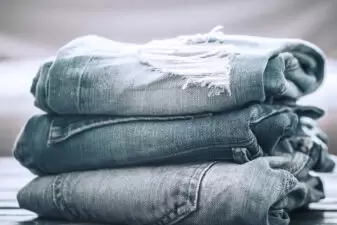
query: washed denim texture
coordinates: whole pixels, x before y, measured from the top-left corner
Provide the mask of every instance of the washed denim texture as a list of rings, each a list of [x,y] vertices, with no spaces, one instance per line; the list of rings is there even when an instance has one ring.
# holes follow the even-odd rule
[[[320,132],[314,135],[306,132],[307,126],[303,120],[310,120],[312,118],[302,117],[300,122],[300,126],[296,132],[292,137],[283,139],[271,152],[269,155],[276,156],[281,156],[291,158],[290,162],[290,167],[293,167],[293,173],[297,178],[301,179],[306,177],[309,171],[313,170],[319,172],[332,172],[335,166],[335,162],[331,159],[331,155],[328,153],[327,142],[326,144],[327,139],[325,139],[326,135],[318,128],[316,126],[312,128]]]
[[[293,135],[282,139],[272,150],[266,154],[270,156],[280,156],[285,157],[281,160],[288,162],[288,170],[297,178],[301,180],[307,178],[309,171],[326,172],[332,172],[335,167],[335,162],[331,159],[331,155],[329,154],[327,145],[328,139],[327,135],[318,127],[317,120],[324,115],[324,111],[318,108],[310,106],[299,106],[295,105],[292,109],[299,118],[298,125]],[[264,137],[269,138],[267,132]]]
[[[125,116],[160,116],[185,115],[212,112],[221,112],[231,110],[252,102],[266,102],[288,99],[295,100],[304,95],[312,92],[320,86],[324,76],[324,57],[322,51],[314,45],[306,41],[295,39],[280,39],[233,35],[225,35],[218,30],[210,33],[187,36],[152,42],[142,45],[136,45],[116,42],[97,36],[88,36],[77,38],[59,49],[55,57],[48,60],[41,66],[32,84],[31,91],[35,98],[35,105],[48,113],[67,114],[86,114]],[[200,74],[196,71],[193,67],[200,67]]]
[[[321,190],[321,183],[318,178],[312,177],[303,182],[299,182],[293,175],[284,169],[282,164],[278,163],[274,166],[273,162],[280,161],[274,157],[263,157],[242,165],[229,163],[210,162],[206,163],[129,168],[76,172],[39,177],[32,181],[18,193],[18,201],[21,207],[35,212],[42,217],[65,219],[72,221],[99,222],[114,224],[146,225],[151,224],[172,225],[191,224],[207,225],[211,224],[260,225],[285,225],[289,223],[288,211],[321,199],[324,195]]]
[[[239,163],[244,163],[261,156],[271,151],[281,138],[292,135],[296,130],[298,123],[298,116],[290,107],[282,107],[276,108],[271,105],[255,104],[242,109],[213,115],[206,114],[194,116],[155,117],[137,117],[77,116],[65,116],[47,115],[35,116],[28,121],[20,135],[14,147],[14,156],[26,167],[38,174],[47,174],[86,170],[110,168],[118,166],[126,166],[153,163],[161,164],[166,163],[180,163],[213,160],[224,160]]]
[[[324,198],[323,185],[319,178],[312,176],[309,171],[329,172],[336,166],[327,152],[327,137],[318,127],[316,121],[324,114],[320,109],[296,105],[297,99],[316,90],[324,78],[324,56],[320,49],[310,43],[295,39],[279,39],[244,36],[225,35],[216,29],[208,33],[150,42],[143,45],[120,43],[96,36],[88,36],[75,39],[61,48],[54,57],[49,59],[40,67],[31,87],[36,106],[49,114],[32,117],[23,128],[14,147],[14,155],[22,165],[41,177],[36,178],[20,191],[17,197],[21,207],[35,212],[42,217],[65,219],[76,221],[140,225],[158,224],[201,224],[285,225],[290,222],[287,212]]]
[[[233,162],[241,164],[263,156],[282,156],[290,163],[288,168],[297,178],[304,178],[312,168],[318,171],[329,171],[333,169],[334,165],[327,150],[325,134],[321,131],[314,135],[302,129],[308,125],[300,121],[310,121],[312,127],[317,127],[313,118],[318,118],[323,114],[319,109],[312,107],[303,107],[299,106],[291,107],[255,104],[243,109],[213,115],[207,114],[194,116],[154,117],[118,117],[76,116],[70,117],[51,115],[45,115],[35,116],[29,120],[23,129],[14,147],[14,156],[26,167],[38,175],[53,174],[76,171],[110,168],[150,164],[172,164],[213,160]]]

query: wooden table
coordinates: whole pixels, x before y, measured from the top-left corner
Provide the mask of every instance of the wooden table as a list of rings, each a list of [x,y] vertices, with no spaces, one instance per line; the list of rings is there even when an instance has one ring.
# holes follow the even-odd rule
[[[33,175],[19,165],[16,161],[11,158],[0,158],[0,225],[85,225],[83,224],[89,225],[89,223],[73,223],[61,221],[49,221],[37,219],[35,214],[24,209],[20,209],[16,200],[16,194],[18,190],[32,179],[33,179]],[[337,172],[334,174],[322,175],[323,182],[326,182],[326,190],[327,198],[320,203],[311,204],[311,210],[302,210],[294,212],[291,215],[292,220],[291,225],[337,225]],[[90,225],[94,225],[92,222]]]

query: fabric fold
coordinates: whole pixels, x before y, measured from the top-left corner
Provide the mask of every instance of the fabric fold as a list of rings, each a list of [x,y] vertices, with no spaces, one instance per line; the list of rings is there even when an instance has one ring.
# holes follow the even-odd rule
[[[131,224],[198,224],[202,225],[215,224],[240,224],[285,225],[289,223],[288,211],[318,200],[323,197],[322,190],[316,189],[315,182],[300,182],[289,172],[281,168],[274,168],[272,161],[268,157],[257,159],[242,165],[227,163],[206,163],[169,166],[144,167],[76,172],[36,178],[20,191],[18,195],[18,200],[21,207],[35,212],[42,217],[65,219],[73,221]]]
[[[51,174],[67,172],[151,164],[165,164],[193,162],[215,160],[233,162],[241,164],[263,156],[271,152],[281,139],[294,133],[297,127],[298,121],[297,115],[288,107],[275,108],[270,105],[262,105],[256,104],[239,110],[211,115],[188,116],[182,117],[135,117],[131,118],[98,116],[80,116],[68,117],[53,115],[34,116],[27,122],[14,146],[14,155],[18,161],[35,173],[40,174]]]
[[[324,56],[321,50],[311,43],[301,40],[268,38],[234,35],[225,35],[217,28],[208,33],[192,35],[154,41],[141,45],[117,42],[96,36],[85,36],[74,39],[58,50],[56,56],[47,60],[40,68],[33,82],[31,91],[35,98],[35,105],[48,113],[69,114],[131,116],[160,116],[196,114],[207,112],[222,112],[238,108],[248,103],[255,102],[263,103],[270,99],[295,101],[302,96],[311,93],[319,87],[324,77]]]

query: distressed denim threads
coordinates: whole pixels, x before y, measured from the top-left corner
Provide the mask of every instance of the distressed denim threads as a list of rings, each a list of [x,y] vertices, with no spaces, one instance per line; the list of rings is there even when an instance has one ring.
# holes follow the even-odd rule
[[[320,49],[310,43],[301,40],[291,39],[275,39],[258,37],[231,35],[226,35],[216,29],[208,33],[150,42],[143,45],[137,45],[112,41],[98,36],[87,36],[78,38],[70,42],[58,50],[55,57],[48,59],[41,66],[33,82],[31,91],[35,98],[35,105],[46,112],[58,114],[132,116],[165,116],[197,114],[211,112],[222,112],[240,108],[247,104],[284,101],[293,101],[316,90],[320,85],[324,76],[324,57]]]
[[[98,36],[87,36],[76,38],[59,49],[54,57],[47,59],[40,67],[32,83],[31,92],[34,96],[36,106],[46,113],[41,115],[35,115],[27,121],[17,138],[13,150],[16,159],[38,177],[21,189],[17,196],[20,206],[43,217],[73,221],[139,225],[233,224],[244,225],[288,225],[290,220],[288,212],[324,198],[323,185],[319,177],[313,176],[311,171],[331,172],[335,165],[329,154],[327,145],[328,137],[318,126],[317,121],[324,113],[321,109],[311,106],[303,106],[296,104],[298,99],[315,91],[320,85],[324,77],[325,60],[322,51],[311,43],[296,39],[282,39],[235,35],[225,35],[219,26],[204,34],[186,35],[164,40],[154,40],[141,45],[117,42]]]

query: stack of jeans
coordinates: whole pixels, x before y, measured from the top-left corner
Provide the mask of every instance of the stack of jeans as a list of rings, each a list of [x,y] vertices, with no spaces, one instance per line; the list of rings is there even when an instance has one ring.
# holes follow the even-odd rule
[[[296,104],[299,98],[316,90],[323,81],[325,62],[322,51],[312,44],[302,40],[265,38],[248,36],[225,35],[217,28],[208,33],[152,41],[142,45],[120,43],[96,36],[86,36],[75,39],[58,50],[55,57],[48,59],[41,65],[30,89],[35,98],[35,105],[47,114],[34,116],[25,124],[14,146],[14,155],[20,163],[39,176],[20,190],[17,197],[21,207],[33,211],[42,217],[75,221],[117,224],[176,224],[199,224],[285,225],[289,223],[288,212],[324,198],[322,181],[309,171],[329,172],[335,167],[327,150],[327,136],[317,125],[317,119],[323,116],[324,111],[313,106],[303,106]]]

